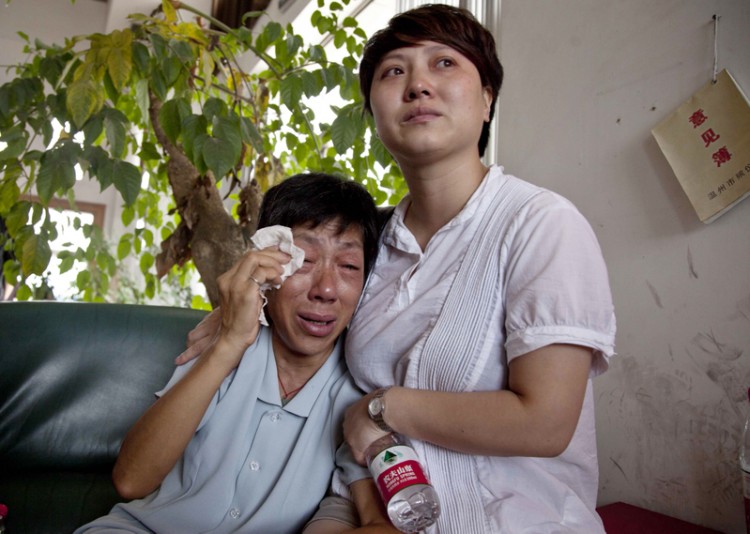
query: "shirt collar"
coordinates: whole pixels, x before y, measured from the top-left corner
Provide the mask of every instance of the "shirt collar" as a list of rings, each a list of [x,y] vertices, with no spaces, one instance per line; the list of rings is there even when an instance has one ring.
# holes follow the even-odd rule
[[[384,230],[383,240],[385,244],[410,253],[415,246],[420,255],[421,250],[410,230],[405,226],[404,219],[411,201],[408,193],[396,207]],[[460,225],[471,219],[480,207],[485,196],[485,190],[489,188],[490,176],[495,174],[496,166],[492,166],[488,170],[478,187],[458,214],[441,228],[438,232]]]
[[[258,397],[263,402],[280,406],[284,410],[301,417],[308,417],[316,400],[328,381],[339,365],[343,365],[343,334],[339,337],[331,353],[323,364],[294,397],[282,407],[278,381],[278,372],[271,342],[272,335],[268,335],[268,346],[269,362],[266,368],[265,373]]]

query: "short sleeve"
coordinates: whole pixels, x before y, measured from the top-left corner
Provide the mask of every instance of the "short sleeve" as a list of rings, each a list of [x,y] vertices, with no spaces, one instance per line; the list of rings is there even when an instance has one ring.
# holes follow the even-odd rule
[[[343,438],[343,418],[346,409],[363,396],[363,392],[355,385],[350,373],[346,371],[339,381],[335,390],[335,397],[333,411],[335,441],[338,445],[335,457],[335,468],[330,489],[334,495],[350,498],[348,486],[358,480],[371,477],[368,468],[357,463],[354,458],[350,448]]]
[[[342,443],[336,453],[336,471],[339,472],[337,477],[343,485],[348,486],[354,482],[366,478],[372,478],[368,468],[360,465],[356,462],[347,443]],[[342,491],[337,493],[346,496],[348,492]]]
[[[154,394],[160,398],[185,376],[195,363],[198,359],[194,359],[184,364],[176,367],[171,377],[165,386]]]
[[[210,418],[215,411],[216,407],[231,383],[236,373],[236,368],[225,378],[216,394],[215,393],[196,430],[200,430]],[[194,359],[184,364],[177,366],[172,376],[165,387],[155,393],[156,397],[160,398],[184,377],[189,371],[198,359]]]
[[[547,345],[558,343],[576,344],[594,349],[595,359],[591,374],[596,375],[607,369],[609,359],[614,353],[615,317],[607,271],[598,242],[591,226],[570,202],[555,193],[546,191],[532,198],[518,213],[504,246],[507,255],[505,283],[506,309],[505,326],[507,335],[506,349],[509,360]]]

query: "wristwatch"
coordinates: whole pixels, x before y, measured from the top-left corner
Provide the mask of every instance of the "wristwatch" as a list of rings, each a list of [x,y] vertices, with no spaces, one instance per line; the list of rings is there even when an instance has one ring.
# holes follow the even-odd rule
[[[393,430],[384,420],[384,416],[386,408],[385,403],[384,395],[388,390],[390,388],[381,388],[375,392],[375,394],[368,404],[368,413],[371,420],[382,430],[386,432],[393,432]]]

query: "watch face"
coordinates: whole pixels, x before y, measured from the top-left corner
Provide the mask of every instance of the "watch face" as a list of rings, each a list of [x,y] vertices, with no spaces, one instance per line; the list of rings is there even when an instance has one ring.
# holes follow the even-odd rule
[[[371,400],[368,406],[368,410],[371,417],[378,415],[382,412],[382,401],[379,397]]]

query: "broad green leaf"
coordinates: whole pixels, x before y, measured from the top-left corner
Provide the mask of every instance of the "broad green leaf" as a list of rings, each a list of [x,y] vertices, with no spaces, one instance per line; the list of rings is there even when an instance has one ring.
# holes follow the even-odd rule
[[[193,51],[193,47],[186,41],[181,39],[172,39],[170,42],[170,48],[181,63],[192,63],[196,57]],[[177,27],[177,32],[191,39],[208,46],[208,42],[200,27],[192,23],[182,23]]]
[[[151,160],[160,160],[162,157],[161,153],[158,151],[155,144],[150,142],[142,143],[140,152],[138,153],[138,157],[142,160],[146,161]]]
[[[373,135],[370,140],[370,153],[374,155],[375,159],[381,166],[385,167],[393,162],[392,156],[387,150],[380,139],[380,138]]]
[[[163,36],[157,33],[149,33],[149,40],[153,48],[153,56],[159,58],[164,57],[167,53],[167,42]]]
[[[142,273],[146,274],[149,270],[154,264],[154,256],[147,252],[142,254],[140,258],[140,269]]]
[[[217,117],[221,117],[226,115],[228,111],[227,104],[222,100],[218,98],[209,98],[206,102],[203,107],[203,113],[206,118],[210,121]]]
[[[228,144],[238,158],[242,147],[242,143],[241,120],[235,115],[228,117],[218,117],[213,120],[213,136]]]
[[[90,118],[86,123],[82,130],[85,138],[85,143],[90,145],[96,142],[103,131],[104,125],[104,119],[100,112]]]
[[[146,284],[145,293],[148,298],[153,298],[156,293],[156,282],[153,276],[148,276],[147,274],[146,279]]]
[[[360,132],[360,125],[355,119],[354,121],[349,113],[339,113],[331,126],[331,139],[337,152],[344,153],[351,147]]]
[[[150,54],[148,48],[143,43],[136,41],[132,41],[132,47],[131,56],[133,64],[140,74],[142,76],[147,76],[150,69]]]
[[[173,23],[177,21],[177,13],[175,8],[171,0],[162,0],[162,8],[167,22]]]
[[[162,59],[161,64],[160,62],[161,68],[160,73],[163,77],[165,83],[167,87],[172,87],[183,69],[183,63],[176,57],[171,55]]]
[[[292,109],[298,105],[303,93],[303,83],[300,77],[295,75],[289,75],[281,81],[280,95],[282,101],[288,108]]]
[[[30,224],[35,225],[39,223],[45,211],[42,205],[38,203],[32,201],[30,212]]]
[[[154,239],[154,235],[152,231],[147,228],[145,228],[141,231],[140,235],[147,247],[151,247],[153,245]]]
[[[115,30],[111,33],[109,54],[107,56],[107,67],[110,78],[116,89],[121,90],[129,80],[133,65],[132,54],[132,33],[127,30]]]
[[[59,191],[65,192],[75,184],[75,167],[79,155],[81,155],[81,149],[74,142],[66,142],[47,152],[42,156],[40,169],[37,178],[37,192],[44,203],[47,204],[54,194]]]
[[[237,160],[237,156],[231,146],[223,140],[212,137],[207,137],[202,146],[202,155],[205,163],[217,179],[223,177],[235,164]]]
[[[323,83],[327,90],[331,90],[339,86],[343,77],[340,65],[333,64],[319,70],[320,74]]]
[[[334,46],[337,48],[341,48],[342,45],[346,42],[347,34],[345,30],[341,29],[338,29],[334,34]]]
[[[179,102],[176,100],[169,100],[160,108],[158,119],[160,124],[168,138],[172,143],[176,143],[180,134],[182,119],[179,107]]]
[[[136,213],[134,208],[131,206],[126,206],[122,212],[121,219],[124,226],[129,226],[135,218]]]
[[[0,185],[0,214],[8,213],[17,201],[20,196],[20,189],[18,185],[15,181],[7,180]]]
[[[27,135],[24,129],[18,125],[0,133],[0,141],[8,145],[2,150],[0,150],[0,161],[10,159],[16,159],[23,153],[26,147]]]
[[[100,191],[103,191],[110,187],[114,182],[114,163],[115,161],[107,156],[99,162],[96,171],[95,176],[100,185]]]
[[[102,274],[106,273],[108,271],[110,263],[108,254],[98,253],[95,258],[96,264]],[[102,280],[103,282],[105,277],[103,277]]]
[[[91,281],[91,273],[87,270],[83,270],[77,275],[76,282],[78,289],[82,291],[90,287]]]
[[[201,295],[193,295],[191,302],[191,308],[196,309],[209,311],[213,310],[211,304],[204,299]]]
[[[91,116],[101,108],[103,102],[102,87],[93,80],[89,79],[81,78],[69,86],[67,93],[66,104],[67,109],[76,125],[80,128],[86,121]]]
[[[20,201],[13,205],[5,220],[6,227],[12,236],[18,235],[21,231],[21,229],[27,225],[29,220],[29,216],[32,208],[32,203],[28,201]]]
[[[193,114],[185,118],[182,125],[182,143],[186,154],[191,161],[195,164],[199,159],[202,160],[200,147],[196,147],[196,140],[201,136],[205,136],[208,124],[206,118],[201,115],[197,115]]]
[[[85,259],[87,263],[88,263],[92,262],[95,258],[96,251],[94,247],[90,245],[85,251]]]
[[[62,274],[67,272],[71,270],[75,263],[75,258],[69,254],[64,256],[62,252],[57,256],[60,260],[59,265],[59,272]]]
[[[264,52],[268,46],[276,41],[283,31],[282,26],[278,23],[273,21],[266,24],[263,30],[256,40],[256,46],[260,52]]]
[[[322,63],[326,61],[326,56],[325,51],[323,47],[319,45],[315,45],[310,47],[308,53],[310,61],[318,63]]]
[[[241,132],[243,141],[252,145],[255,150],[259,152],[263,151],[263,139],[254,123],[248,117],[242,117],[241,122]]]
[[[60,58],[52,57],[44,57],[39,64],[39,75],[46,80],[52,85],[56,85],[63,72],[63,64]]]
[[[35,234],[27,237],[24,241],[22,251],[21,266],[24,276],[28,276],[32,274],[42,275],[49,264],[51,257],[51,250],[48,242],[44,237]]]
[[[150,120],[149,113],[149,108],[150,104],[148,90],[149,92],[149,86],[147,78],[136,81],[135,88],[135,96],[136,104],[140,112],[142,123]]]
[[[206,87],[210,87],[213,83],[213,74],[216,68],[216,64],[212,55],[206,49],[202,49],[200,56],[200,69],[203,80],[206,85]]]
[[[16,295],[17,300],[21,301],[25,301],[29,300],[33,297],[33,293],[30,287],[26,284],[21,284],[18,288]]]
[[[20,273],[20,264],[17,260],[13,259],[7,259],[2,266],[2,271],[5,281],[13,285],[15,285],[17,279]]]
[[[107,109],[105,114],[104,123],[104,127],[108,143],[110,148],[110,152],[114,158],[123,158],[125,150],[127,118],[120,112],[116,110],[111,110]]]
[[[313,97],[320,94],[324,85],[319,73],[316,74],[308,71],[304,71],[300,73],[300,79],[302,83],[302,89],[306,97]]]
[[[166,99],[168,87],[163,74],[160,69],[155,69],[152,73],[150,77],[150,82],[149,87],[153,90],[157,97],[162,101]]]
[[[141,172],[136,166],[129,162],[116,159],[113,163],[113,181],[115,187],[120,193],[126,206],[132,205],[138,197],[141,189]]]
[[[112,184],[112,160],[104,149],[98,146],[89,146],[84,150],[83,159],[87,160],[89,164],[89,175],[96,177],[102,191]]]

